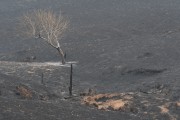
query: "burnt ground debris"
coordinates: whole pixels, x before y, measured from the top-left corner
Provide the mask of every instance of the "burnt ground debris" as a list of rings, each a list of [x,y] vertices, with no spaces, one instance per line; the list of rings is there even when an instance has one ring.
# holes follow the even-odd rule
[[[153,0],[149,1],[129,0],[59,0],[44,0],[40,1],[34,0],[1,0],[0,3],[0,37],[1,35],[0,45],[0,119],[7,120],[14,119],[12,120],[34,119],[38,120],[53,119],[85,119],[89,120],[130,119],[136,120],[157,119],[162,120],[179,119],[179,107],[177,103],[180,99],[179,63],[180,59],[179,55],[180,21],[179,5],[180,1],[176,0]],[[63,99],[68,96],[69,76],[69,67],[55,66],[38,66],[25,64],[26,62],[31,63],[55,62],[59,61],[60,57],[56,51],[41,41],[34,40],[29,38],[21,38],[16,27],[17,18],[27,11],[40,8],[43,9],[52,9],[55,11],[63,10],[62,14],[66,16],[70,19],[71,25],[65,36],[61,41],[63,47],[67,54],[67,61],[78,61],[73,72],[73,93],[76,97],[69,99]],[[93,106],[86,106],[81,104],[81,98],[80,94],[89,89],[95,90],[96,94],[107,93],[125,93],[134,92],[132,106],[124,111],[106,111],[98,110]],[[25,96],[23,91],[16,88],[20,86],[25,86],[26,95],[29,90],[31,98]],[[43,84],[41,83],[42,77],[43,72]],[[82,95],[91,95],[87,93]],[[161,111],[169,111],[164,113]]]

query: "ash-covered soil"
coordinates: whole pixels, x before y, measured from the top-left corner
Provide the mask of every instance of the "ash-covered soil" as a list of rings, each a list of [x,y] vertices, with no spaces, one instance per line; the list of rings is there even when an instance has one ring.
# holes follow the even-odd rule
[[[180,14],[179,10],[180,0],[152,0],[148,1],[140,0],[48,0],[1,0],[0,3],[0,95],[0,119],[5,120],[22,120],[26,119],[41,120],[59,120],[79,119],[86,120],[107,120],[112,119],[135,120],[176,120],[180,119],[180,109],[179,105],[180,99],[180,46]],[[70,22],[70,26],[64,37],[60,42],[67,55],[67,61],[75,63],[73,70],[73,98],[68,98],[70,64],[63,66],[58,64],[60,57],[55,49],[40,40],[36,40],[29,38],[25,38],[21,37],[18,27],[18,18],[26,12],[35,9],[51,9],[58,12],[61,10],[63,15],[67,17]],[[124,108],[116,110],[110,108],[103,110],[98,109],[98,105],[85,104],[83,101],[84,97],[92,97],[100,94],[117,94],[130,95],[131,100]],[[111,99],[105,97],[95,102],[107,102]],[[124,99],[122,95],[117,98]],[[93,95],[88,92],[93,90]]]

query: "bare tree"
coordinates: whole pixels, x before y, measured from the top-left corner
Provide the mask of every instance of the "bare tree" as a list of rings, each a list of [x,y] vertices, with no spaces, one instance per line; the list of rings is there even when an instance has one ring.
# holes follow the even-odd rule
[[[53,11],[47,10],[49,11],[43,10],[35,10],[35,11],[27,13],[23,16],[20,23],[23,27],[23,32],[27,35],[33,37],[37,39],[41,39],[45,41],[54,48],[57,49],[60,55],[62,60],[62,64],[65,64],[65,60],[64,53],[59,42],[68,26],[68,21],[60,14],[61,15],[56,15]]]

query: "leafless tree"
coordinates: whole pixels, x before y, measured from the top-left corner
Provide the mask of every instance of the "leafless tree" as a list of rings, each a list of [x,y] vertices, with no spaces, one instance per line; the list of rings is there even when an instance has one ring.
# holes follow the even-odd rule
[[[57,49],[60,55],[62,60],[62,64],[65,64],[65,60],[64,53],[59,42],[68,26],[68,21],[60,14],[61,15],[56,15],[53,11],[47,10],[35,10],[35,11],[24,14],[22,18],[20,23],[23,27],[23,32],[27,35],[33,37],[37,39],[41,39],[45,41],[54,48]]]

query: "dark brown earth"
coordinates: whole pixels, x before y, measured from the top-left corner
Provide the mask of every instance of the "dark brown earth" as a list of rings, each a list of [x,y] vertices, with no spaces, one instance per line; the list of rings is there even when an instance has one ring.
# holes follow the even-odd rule
[[[180,114],[180,46],[180,11],[180,0],[111,0],[1,0],[0,3],[0,119],[5,120],[79,120],[116,120],[120,119],[125,120],[180,120]],[[23,38],[19,35],[18,22],[18,18],[26,12],[36,9],[51,9],[57,12],[62,11],[62,14],[68,18],[71,24],[63,39],[60,41],[66,53],[68,63],[64,66],[59,63],[60,57],[56,51],[45,43],[41,41],[28,38]],[[70,62],[73,62],[73,97],[69,98],[68,92],[69,82]],[[123,106],[118,102],[127,101]],[[114,94],[118,96],[108,97]]]

